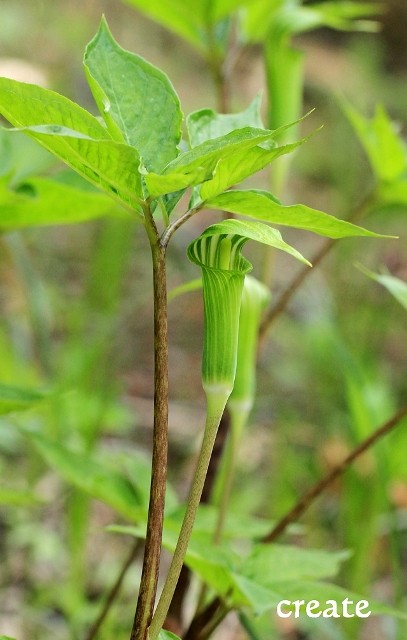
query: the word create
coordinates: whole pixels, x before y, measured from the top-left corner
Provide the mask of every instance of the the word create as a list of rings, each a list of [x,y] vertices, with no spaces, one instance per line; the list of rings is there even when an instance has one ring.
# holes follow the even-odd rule
[[[295,619],[299,617],[301,612],[304,612],[306,616],[313,618],[317,618],[321,616],[324,618],[354,618],[352,617],[367,618],[372,614],[369,609],[369,601],[362,600],[355,603],[346,597],[340,604],[334,600],[327,600],[325,603],[321,603],[317,600],[311,600],[307,602],[300,600],[293,601],[285,600],[280,601],[277,606],[277,616],[284,618],[289,618],[294,614]]]

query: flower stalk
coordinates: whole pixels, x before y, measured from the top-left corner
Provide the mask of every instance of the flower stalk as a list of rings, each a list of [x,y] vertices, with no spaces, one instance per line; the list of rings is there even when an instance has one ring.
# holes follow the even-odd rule
[[[204,344],[202,366],[202,380],[207,402],[206,423],[200,451],[187,503],[186,510],[172,561],[149,631],[149,640],[156,640],[165,621],[185,558],[204,484],[219,424],[227,402],[233,388],[236,370],[240,307],[245,275],[252,267],[240,252],[246,238],[225,234],[210,236],[201,236],[188,247],[188,258],[202,268],[205,325],[204,332]]]

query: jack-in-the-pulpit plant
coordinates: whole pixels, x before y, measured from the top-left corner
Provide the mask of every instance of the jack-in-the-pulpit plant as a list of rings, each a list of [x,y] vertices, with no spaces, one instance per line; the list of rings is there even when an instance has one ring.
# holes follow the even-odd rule
[[[219,114],[207,109],[195,112],[186,119],[187,138],[181,147],[182,114],[178,97],[166,75],[140,57],[123,49],[116,43],[103,18],[98,32],[86,49],[84,64],[86,76],[101,115],[95,116],[66,98],[49,90],[4,78],[0,78],[0,111],[14,127],[13,131],[23,131],[114,201],[110,210],[89,209],[82,212],[82,220],[104,214],[127,216],[144,227],[151,248],[154,292],[154,329],[155,381],[153,449],[150,501],[147,523],[145,553],[137,607],[131,634],[131,640],[156,640],[164,623],[187,550],[218,425],[229,397],[232,415],[243,402],[246,416],[253,402],[253,376],[255,341],[262,307],[268,296],[261,284],[245,283],[245,276],[252,266],[240,253],[244,243],[251,240],[279,249],[306,263],[306,259],[295,249],[286,243],[270,223],[303,229],[332,238],[379,235],[303,205],[284,206],[273,194],[258,190],[228,190],[279,157],[294,150],[305,141],[279,145],[279,135],[292,125],[287,124],[277,130],[265,130],[260,122],[258,97],[243,113]],[[207,208],[233,213],[245,219],[224,220],[207,228],[188,248],[188,257],[201,268],[204,294],[205,328],[203,363],[203,384],[207,399],[207,420],[200,454],[172,564],[155,613],[166,487],[168,403],[168,364],[166,251],[173,234],[194,215]],[[247,605],[250,600],[241,587],[228,585],[226,591],[231,597],[231,606]],[[47,224],[45,214],[41,219],[27,218],[26,225]],[[55,207],[65,211],[61,189],[61,200],[54,196]],[[242,367],[235,392],[236,363]],[[55,210],[48,215],[50,224],[56,221]],[[190,189],[189,204],[185,207],[185,193]],[[245,285],[244,310],[240,306]],[[14,228],[11,215],[7,227]],[[85,206],[78,197],[78,208]]]

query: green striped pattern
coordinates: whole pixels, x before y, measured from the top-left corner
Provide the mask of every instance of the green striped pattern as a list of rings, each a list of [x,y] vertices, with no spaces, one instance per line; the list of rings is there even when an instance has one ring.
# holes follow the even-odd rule
[[[230,234],[220,234],[220,235],[201,237],[194,241],[188,248],[188,258],[202,268],[205,325],[202,370],[203,385],[207,394],[229,394],[233,387],[236,369],[237,347],[240,307],[245,274],[253,267],[241,254],[241,250],[247,238]]]

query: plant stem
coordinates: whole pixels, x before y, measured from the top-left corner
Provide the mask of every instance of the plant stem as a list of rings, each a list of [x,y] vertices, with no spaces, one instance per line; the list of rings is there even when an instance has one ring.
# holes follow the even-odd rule
[[[160,243],[158,232],[149,208],[145,211],[146,229],[150,242],[152,254],[154,295],[154,418],[152,470],[145,550],[139,595],[130,640],[147,640],[149,627],[153,613],[157,588],[161,550],[165,499],[168,441],[168,354],[167,297],[165,249]]]
[[[227,397],[213,399],[208,394],[207,407],[207,416],[205,430],[192,484],[180,533],[165,584],[150,627],[149,640],[155,640],[164,624],[183,564],[200,500],[210,460],[219,424],[227,401]]]
[[[291,299],[300,287],[305,279],[312,273],[330,251],[336,242],[336,240],[330,238],[326,238],[323,244],[310,260],[314,269],[309,269],[309,267],[304,265],[285,290],[281,293],[279,297],[266,314],[259,331],[259,348],[260,348],[268,330],[274,322],[286,309]],[[359,206],[351,213],[347,220],[354,223],[365,215],[368,211],[374,207],[377,201],[377,191],[375,187],[363,200]]]
[[[244,409],[237,411],[230,409],[231,419],[231,427],[229,431],[224,451],[223,464],[220,469],[219,478],[219,489],[217,492],[219,497],[218,504],[218,517],[215,529],[214,538],[214,543],[219,544],[221,540],[231,496],[236,464],[238,450],[242,432],[247,422],[249,412],[245,412]]]
[[[201,210],[200,206],[195,207],[197,208],[192,208],[187,211],[176,220],[167,227],[162,235],[161,239],[161,243],[162,247],[166,248],[171,238],[175,231],[179,228],[193,216]]]
[[[377,429],[367,438],[363,441],[347,456],[344,461],[330,472],[307,492],[286,516],[280,520],[270,533],[265,536],[262,540],[263,543],[271,543],[284,533],[288,526],[298,520],[299,518],[324,491],[330,484],[343,474],[356,459],[385,436],[398,426],[402,419],[407,416],[407,404],[389,420]],[[191,623],[190,629],[205,628],[207,624],[211,621],[214,615],[222,604],[222,600],[218,596],[208,603],[205,609],[197,614]],[[188,630],[184,640],[195,640],[195,635]],[[199,621],[199,627],[196,625]]]
[[[289,525],[298,520],[299,518],[324,491],[333,482],[346,471],[352,462],[371,447],[379,440],[393,430],[407,414],[407,404],[389,420],[372,433],[369,437],[364,440],[344,459],[342,463],[333,468],[325,477],[307,491],[301,499],[297,503],[276,525],[271,532],[261,540],[265,543],[271,543],[285,531]]]
[[[85,640],[95,640],[99,631],[119,593],[126,575],[133,562],[137,556],[141,546],[141,540],[136,540],[133,545],[130,552],[121,568],[119,573],[106,598],[102,608],[98,616],[89,629],[85,637]]]

